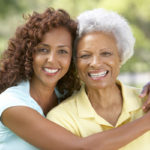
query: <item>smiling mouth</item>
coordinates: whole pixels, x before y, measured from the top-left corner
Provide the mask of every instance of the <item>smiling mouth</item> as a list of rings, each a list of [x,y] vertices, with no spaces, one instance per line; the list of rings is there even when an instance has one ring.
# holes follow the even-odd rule
[[[43,70],[48,74],[56,74],[59,70],[60,69],[56,69],[44,68]]]
[[[97,80],[101,78],[106,76],[107,75],[109,71],[102,71],[104,72],[92,73],[88,73],[88,76],[94,80]]]

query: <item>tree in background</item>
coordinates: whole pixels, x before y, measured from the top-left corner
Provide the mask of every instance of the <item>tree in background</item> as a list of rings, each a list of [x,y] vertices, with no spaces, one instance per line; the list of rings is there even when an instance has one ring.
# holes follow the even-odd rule
[[[121,72],[129,71],[132,72],[140,72],[149,71],[150,61],[149,62],[150,56],[150,12],[149,14],[150,7],[149,0],[44,0],[21,0],[23,1],[17,0],[0,0],[0,51],[1,51],[6,48],[8,38],[11,37],[15,30],[16,26],[17,26],[23,22],[23,19],[21,19],[22,13],[26,14],[30,13],[34,10],[37,11],[41,11],[48,7],[61,8],[62,8],[68,11],[74,18],[80,13],[86,10],[91,9],[102,7],[111,10],[115,11],[119,13],[125,17],[129,22],[132,28],[134,35],[136,38],[135,50],[135,54],[122,68]]]

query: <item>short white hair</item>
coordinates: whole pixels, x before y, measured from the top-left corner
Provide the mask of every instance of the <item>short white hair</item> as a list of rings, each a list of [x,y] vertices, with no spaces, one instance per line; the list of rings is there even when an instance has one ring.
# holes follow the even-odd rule
[[[87,33],[95,31],[101,31],[105,33],[112,33],[116,40],[120,58],[121,60],[121,64],[123,64],[133,55],[134,51],[135,38],[134,38],[131,30],[125,18],[124,18],[115,12],[106,10],[102,8],[97,8],[99,9],[89,10],[84,12],[80,14],[77,18],[78,23],[77,38],[80,38]]]

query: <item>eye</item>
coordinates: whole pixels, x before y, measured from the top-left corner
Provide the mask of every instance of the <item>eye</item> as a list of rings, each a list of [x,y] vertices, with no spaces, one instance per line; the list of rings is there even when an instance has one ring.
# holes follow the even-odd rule
[[[107,57],[112,55],[112,53],[107,51],[103,52],[102,51],[101,55]]]
[[[86,59],[90,57],[90,55],[88,54],[84,54],[80,56],[79,57],[79,58]]]
[[[37,51],[38,53],[45,54],[49,53],[49,49],[45,48],[38,48]]]
[[[58,49],[58,53],[61,54],[68,54],[68,51],[64,49],[60,49],[59,51]]]

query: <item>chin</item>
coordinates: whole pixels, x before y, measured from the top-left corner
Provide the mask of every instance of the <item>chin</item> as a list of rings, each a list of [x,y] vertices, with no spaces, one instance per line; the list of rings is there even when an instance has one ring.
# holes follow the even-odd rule
[[[110,86],[110,84],[106,83],[97,83],[95,84],[89,84],[88,86],[89,88],[98,89],[104,89]]]
[[[93,88],[98,89],[104,89],[108,87],[107,85],[99,85],[97,86],[93,86]]]

